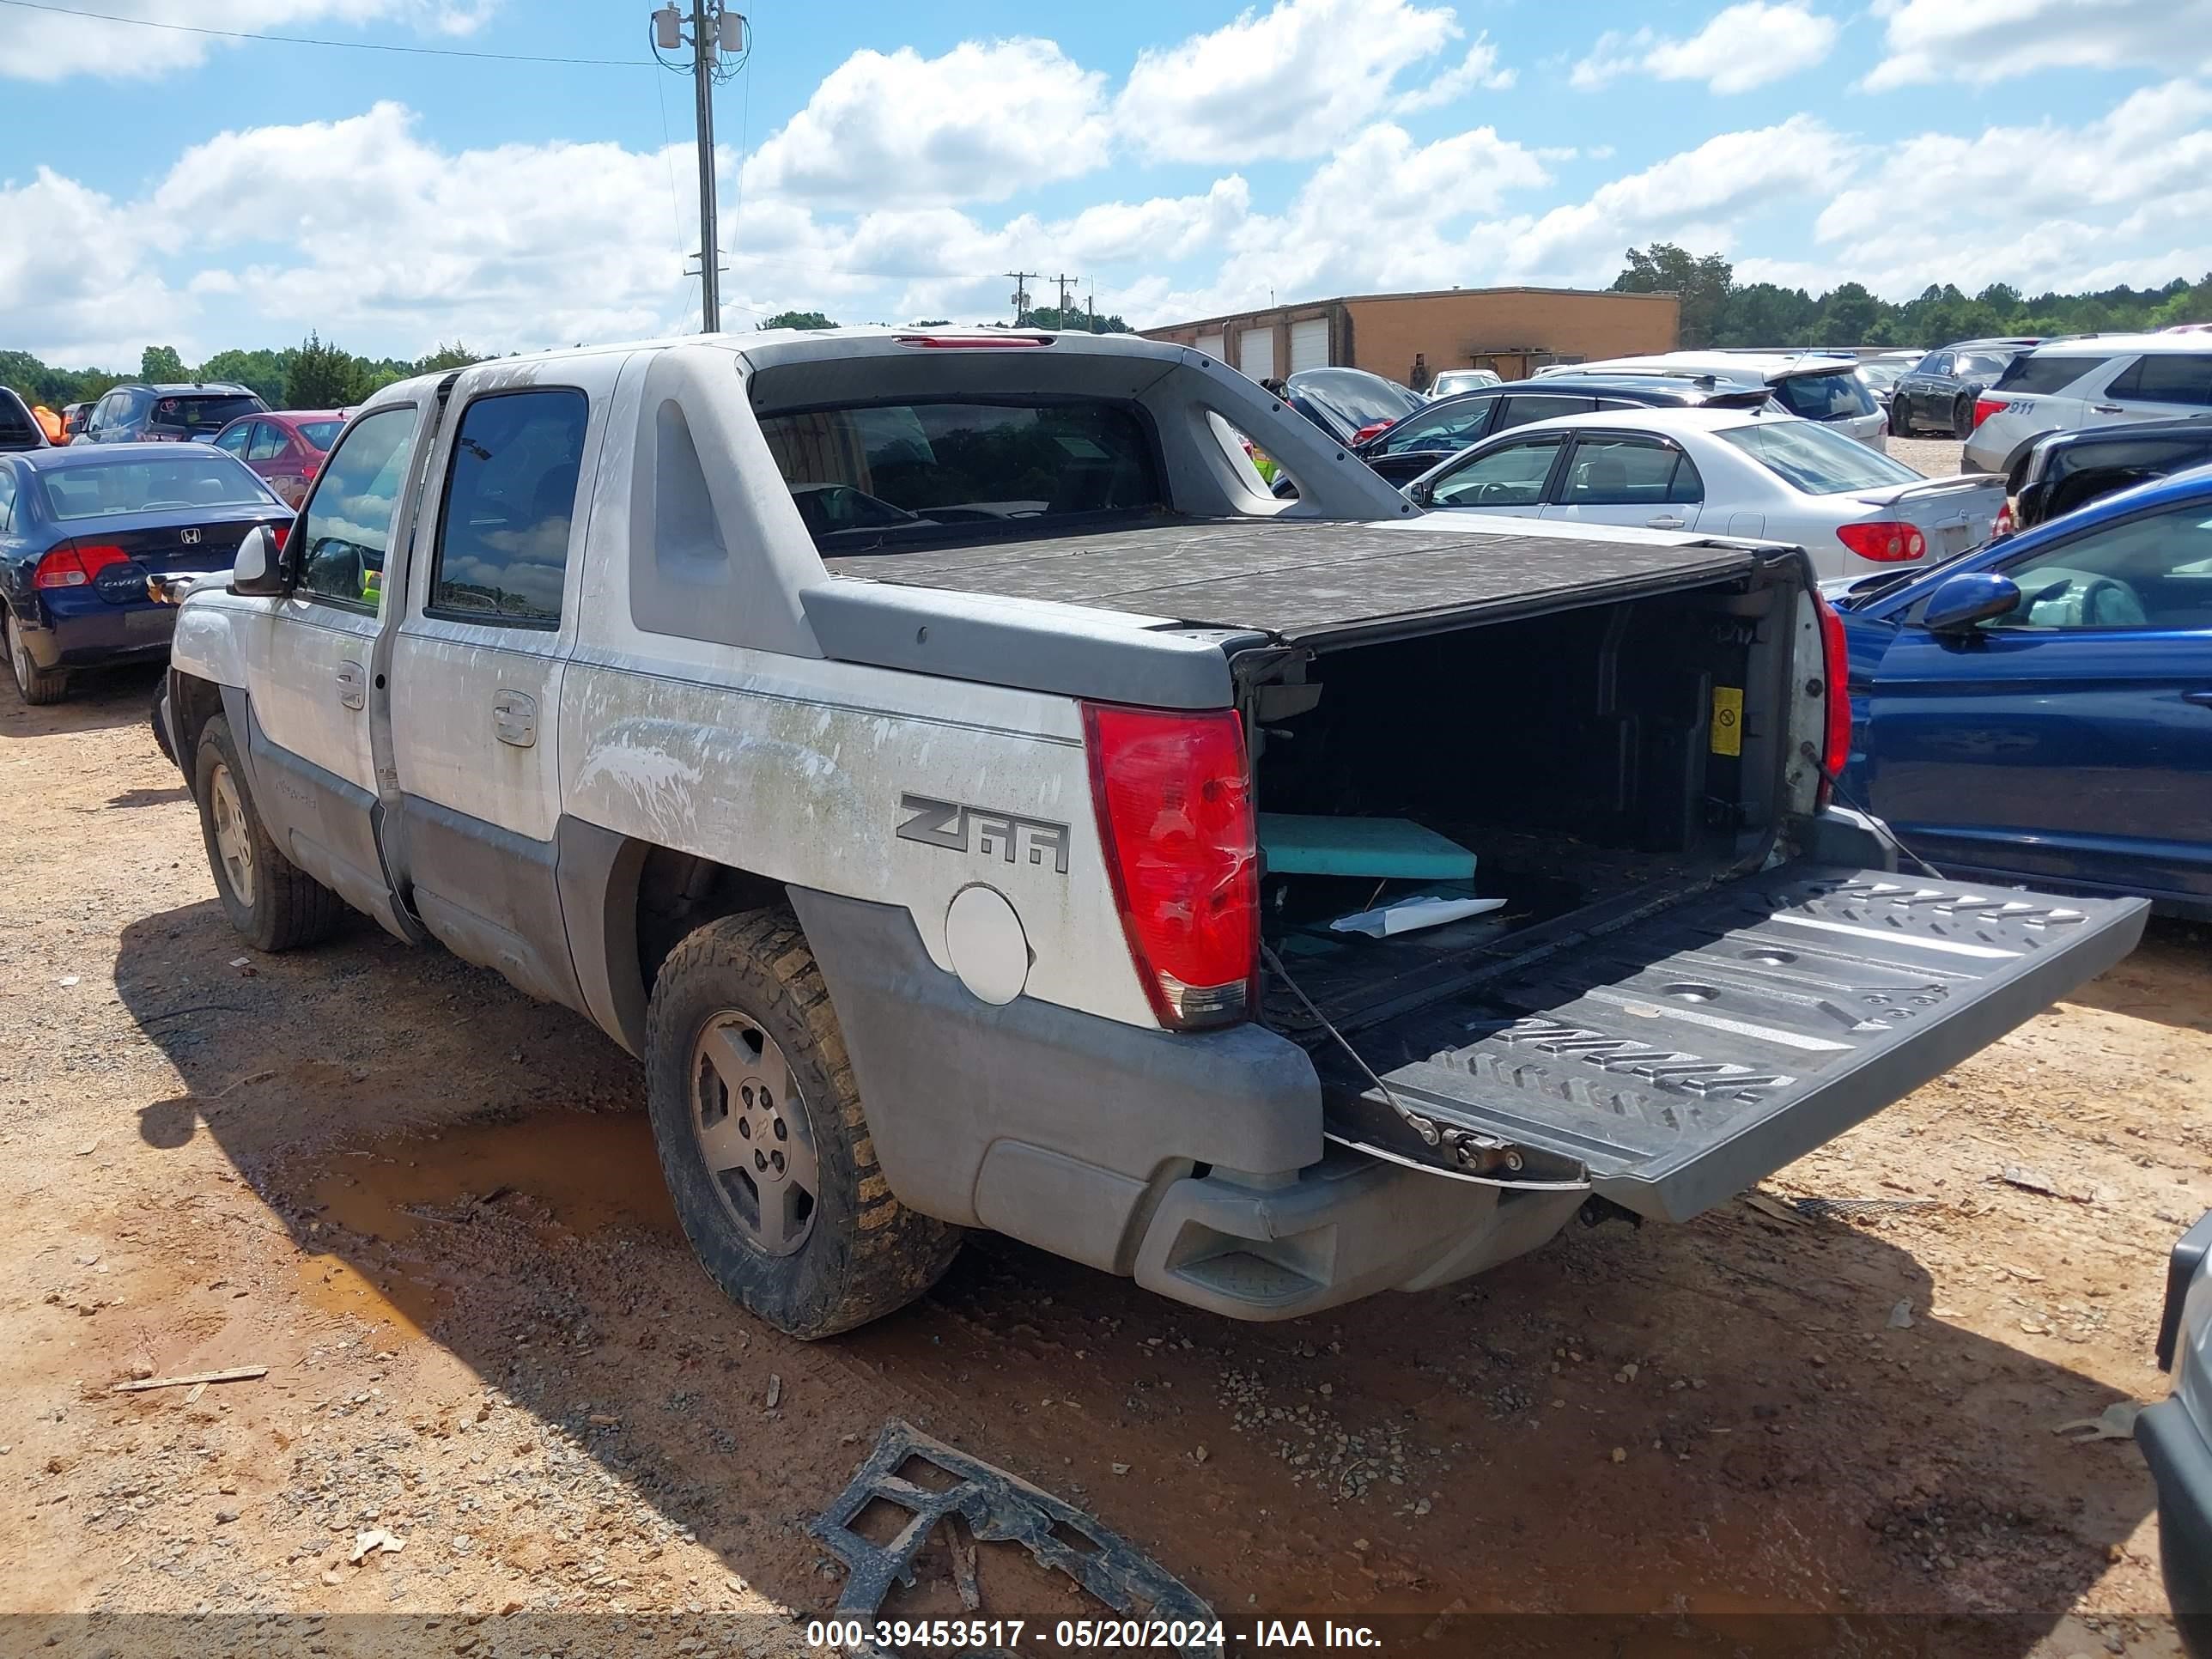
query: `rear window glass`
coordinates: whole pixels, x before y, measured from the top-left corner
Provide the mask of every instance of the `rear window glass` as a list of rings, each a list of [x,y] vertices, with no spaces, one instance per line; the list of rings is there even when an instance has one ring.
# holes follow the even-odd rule
[[[1810,495],[1832,495],[1855,489],[1923,482],[1923,474],[1842,434],[1811,422],[1777,421],[1722,430],[1717,436],[1755,459],[1796,489]]]
[[[2029,354],[2014,358],[1991,389],[2033,394],[2055,393],[2112,361],[2109,356],[2088,355],[2058,355]]]
[[[295,429],[307,442],[318,450],[328,451],[343,426],[343,419],[298,422]]]
[[[76,465],[42,474],[41,481],[50,514],[58,520],[74,520],[134,513],[175,510],[202,507],[258,507],[281,504],[246,467],[211,450],[205,454],[166,459]]]
[[[869,542],[886,536],[938,539],[948,527],[1014,526],[1097,513],[1158,511],[1166,507],[1150,431],[1134,411],[1121,404],[1085,400],[1047,402],[939,402],[834,408],[763,417],[760,427],[802,517],[817,542]]]
[[[154,427],[212,434],[237,416],[258,412],[263,405],[251,395],[162,395],[156,398],[148,422]]]
[[[1815,421],[1860,416],[1874,413],[1878,408],[1869,390],[1853,370],[1844,370],[1832,374],[1789,376],[1772,386],[1772,396],[1788,412]]]
[[[1285,383],[1291,394],[1309,398],[1342,416],[1355,428],[1379,421],[1395,421],[1422,407],[1425,400],[1405,387],[1364,371],[1345,369],[1322,369],[1301,372]]]

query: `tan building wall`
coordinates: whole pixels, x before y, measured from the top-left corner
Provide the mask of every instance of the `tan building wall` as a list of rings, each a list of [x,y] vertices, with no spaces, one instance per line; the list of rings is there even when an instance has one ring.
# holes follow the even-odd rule
[[[1356,367],[1405,383],[1419,354],[1432,374],[1451,368],[1488,367],[1507,380],[1521,379],[1543,364],[1672,350],[1679,342],[1679,301],[1672,295],[1625,295],[1570,289],[1492,289],[1447,290],[1321,301],[1144,331],[1147,337],[1194,346],[1207,337],[1222,337],[1228,362],[1237,363],[1237,342],[1246,330],[1269,326],[1273,331],[1275,374],[1289,372],[1292,323],[1327,318],[1331,365]]]

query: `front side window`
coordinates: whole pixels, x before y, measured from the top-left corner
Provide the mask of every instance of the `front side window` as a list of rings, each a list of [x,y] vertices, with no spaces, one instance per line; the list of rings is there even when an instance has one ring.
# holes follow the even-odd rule
[[[550,627],[557,625],[589,412],[588,397],[574,388],[548,388],[478,397],[466,407],[458,428],[441,512],[428,612],[454,620]]]
[[[226,453],[243,459],[248,442],[255,428],[254,423],[237,423],[228,428],[215,439],[215,447]]]
[[[1745,453],[1797,490],[1814,495],[1836,495],[1856,489],[1924,482],[1923,474],[1838,432],[1810,422],[1776,420],[1724,429],[1715,435]]]
[[[1435,507],[1499,507],[1534,506],[1541,501],[1544,484],[1563,441],[1557,434],[1503,446],[1474,458],[1434,484],[1431,502]]]
[[[282,505],[254,474],[228,456],[210,450],[180,453],[175,459],[129,459],[82,463],[43,473],[41,482],[49,515],[59,520],[76,521],[131,514],[170,511],[206,507],[264,507]]]
[[[1702,483],[1688,458],[1673,447],[1653,440],[1626,438],[1583,438],[1577,442],[1559,499],[1563,504],[1572,506],[1651,506],[1702,502]]]
[[[1380,447],[1383,453],[1394,454],[1417,450],[1445,450],[1463,447],[1482,437],[1496,399],[1476,398],[1408,417],[1384,435]]]
[[[2021,599],[2014,611],[1983,624],[1987,629],[2007,630],[2067,630],[2118,628],[2212,630],[2212,511],[2202,501],[2092,531],[2057,547],[2044,550],[2002,570],[2021,587]]]
[[[412,405],[398,405],[367,416],[353,428],[321,471],[305,509],[295,544],[301,558],[300,590],[311,597],[359,607],[374,608],[378,602],[393,519],[404,482],[417,415]]]
[[[818,546],[854,552],[875,545],[934,539],[965,530],[1032,528],[1078,514],[1158,513],[1169,506],[1149,430],[1135,410],[1119,404],[1086,400],[988,403],[951,401],[837,407],[763,417],[760,428],[796,505]]]

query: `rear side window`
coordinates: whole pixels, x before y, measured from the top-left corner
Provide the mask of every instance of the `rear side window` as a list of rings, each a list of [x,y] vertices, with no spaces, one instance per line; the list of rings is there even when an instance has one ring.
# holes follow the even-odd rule
[[[1559,500],[1570,506],[1694,504],[1703,501],[1701,481],[1687,457],[1671,446],[1647,439],[1583,438],[1577,441]]]
[[[557,626],[589,410],[588,398],[580,389],[552,388],[480,396],[465,410],[454,443],[441,514],[428,613],[455,620],[540,627]]]
[[[1789,376],[1775,384],[1771,392],[1776,401],[1791,413],[1814,421],[1856,417],[1875,413],[1877,406],[1869,390],[1853,371],[1847,370],[1831,374]]]
[[[1959,378],[1987,380],[2001,374],[2010,360],[2008,356],[2002,354],[1973,353],[1959,355],[1954,373]]]
[[[2212,405],[2212,355],[2153,353],[2145,355],[2109,386],[2106,395],[2114,398],[2201,407]]]
[[[1505,398],[1492,430],[1500,431],[1534,422],[1592,411],[1597,405],[1594,397],[1524,394]]]
[[[17,490],[15,477],[12,468],[0,465],[0,532],[11,532]]]
[[[283,428],[268,421],[254,423],[252,439],[245,458],[250,461],[266,461],[278,459],[285,452],[289,435]]]
[[[2039,395],[2058,392],[2112,361],[2110,356],[2076,354],[2055,356],[2039,353],[2015,357],[1990,389]]]
[[[1003,403],[936,402],[837,407],[763,417],[760,428],[802,518],[817,544],[850,552],[881,541],[943,539],[948,530],[1033,528],[1042,521],[1093,514],[1158,512],[1168,507],[1149,428],[1128,406],[1101,401],[1010,401]]]
[[[0,389],[0,449],[26,449],[41,447],[44,441],[42,432],[28,409],[12,392]]]

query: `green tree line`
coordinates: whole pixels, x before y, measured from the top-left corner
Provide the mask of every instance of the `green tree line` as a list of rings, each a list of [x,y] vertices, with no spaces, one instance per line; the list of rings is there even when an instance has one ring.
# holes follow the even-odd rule
[[[48,365],[27,352],[0,349],[0,382],[15,389],[29,403],[58,410],[67,404],[92,401],[118,383],[134,380],[165,383],[217,381],[244,385],[275,408],[313,409],[344,407],[360,403],[385,386],[416,374],[465,367],[486,357],[456,341],[413,360],[361,357],[312,333],[300,345],[279,349],[229,349],[216,353],[196,367],[188,366],[172,345],[146,346],[136,373],[95,368],[71,368]]]
[[[2014,286],[1994,283],[1970,298],[1954,284],[1929,285],[1918,297],[1902,302],[1886,301],[1856,283],[1844,283],[1820,295],[1767,283],[1735,283],[1731,263],[1717,253],[1694,255],[1673,244],[1656,243],[1645,249],[1631,248],[1612,291],[1628,293],[1673,292],[1680,297],[1680,346],[1917,346],[1929,348],[1973,337],[2155,331],[2181,322],[2212,320],[2212,272],[2194,283],[2179,278],[2154,289],[2121,286],[2091,293],[2024,295]]]

